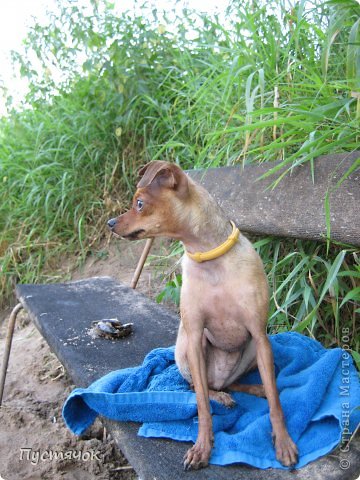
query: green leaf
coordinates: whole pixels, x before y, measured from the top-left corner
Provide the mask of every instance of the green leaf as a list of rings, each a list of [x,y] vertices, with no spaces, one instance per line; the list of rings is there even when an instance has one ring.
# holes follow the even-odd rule
[[[328,291],[333,284],[336,279],[339,270],[341,266],[346,254],[346,250],[342,250],[336,257],[328,273],[328,275],[325,283],[322,290],[318,303],[321,303],[325,296]]]
[[[330,204],[329,190],[326,192],[324,204],[325,210],[326,230],[327,254],[329,253],[330,244],[331,226]]]
[[[350,31],[348,43],[347,54],[346,70],[347,78],[353,90],[360,93],[360,17],[352,27]]]
[[[351,300],[352,300],[358,303],[360,302],[360,286],[349,291],[346,295],[342,301],[340,305],[340,308],[347,302]]]
[[[360,355],[357,351],[353,350],[351,350],[351,355],[352,355],[356,365],[357,369],[360,370]]]
[[[301,332],[308,327],[314,318],[318,310],[320,305],[324,298],[326,294],[332,286],[337,276],[339,270],[346,254],[345,249],[338,254],[330,268],[328,272],[327,278],[325,283],[322,289],[320,296],[316,305],[306,318],[300,322],[295,326],[294,330]]]

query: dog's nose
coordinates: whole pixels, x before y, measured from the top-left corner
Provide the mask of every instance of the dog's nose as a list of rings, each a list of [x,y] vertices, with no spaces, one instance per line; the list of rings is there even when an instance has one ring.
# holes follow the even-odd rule
[[[116,223],[116,218],[114,218],[110,219],[107,223],[107,224],[110,229],[113,229],[115,227]]]

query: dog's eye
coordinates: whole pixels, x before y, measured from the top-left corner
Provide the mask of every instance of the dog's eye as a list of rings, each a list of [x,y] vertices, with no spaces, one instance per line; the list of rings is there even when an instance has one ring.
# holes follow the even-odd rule
[[[144,203],[141,199],[138,199],[137,202],[137,210],[140,211],[143,209]]]

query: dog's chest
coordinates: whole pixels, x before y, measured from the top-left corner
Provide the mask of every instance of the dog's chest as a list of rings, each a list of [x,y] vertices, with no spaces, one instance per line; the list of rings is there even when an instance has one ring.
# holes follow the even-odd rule
[[[232,292],[224,292],[221,288],[204,293],[203,299],[199,303],[199,308],[204,320],[205,329],[208,331],[207,336],[211,343],[225,350],[237,349],[241,345],[249,339],[249,333],[246,327],[247,322],[246,319],[247,315],[236,297],[235,299]]]
[[[257,315],[259,303],[258,286],[255,282],[248,281],[251,271],[249,267],[240,269],[228,264],[220,264],[216,269],[213,261],[207,265],[196,266],[184,261],[183,271],[182,305],[189,315],[202,321],[206,330],[206,335],[211,343],[224,350],[236,350],[249,339],[250,335],[247,328]]]

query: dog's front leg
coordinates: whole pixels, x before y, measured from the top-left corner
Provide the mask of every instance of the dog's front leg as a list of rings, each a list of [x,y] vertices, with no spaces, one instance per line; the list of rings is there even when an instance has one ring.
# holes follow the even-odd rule
[[[283,413],[279,398],[275,380],[273,357],[271,346],[265,332],[254,336],[257,350],[257,361],[266,396],[269,402],[270,418],[272,424],[277,460],[286,466],[294,466],[297,462],[297,448],[289,435],[286,427]]]
[[[206,364],[202,347],[203,335],[203,331],[198,322],[194,323],[190,326],[182,316],[184,327],[187,334],[187,345],[186,354],[192,381],[196,395],[198,414],[198,436],[196,442],[193,447],[189,449],[184,458],[184,470],[197,469],[207,466],[210,456],[213,442],[212,418],[210,413],[209,394],[207,379]]]

